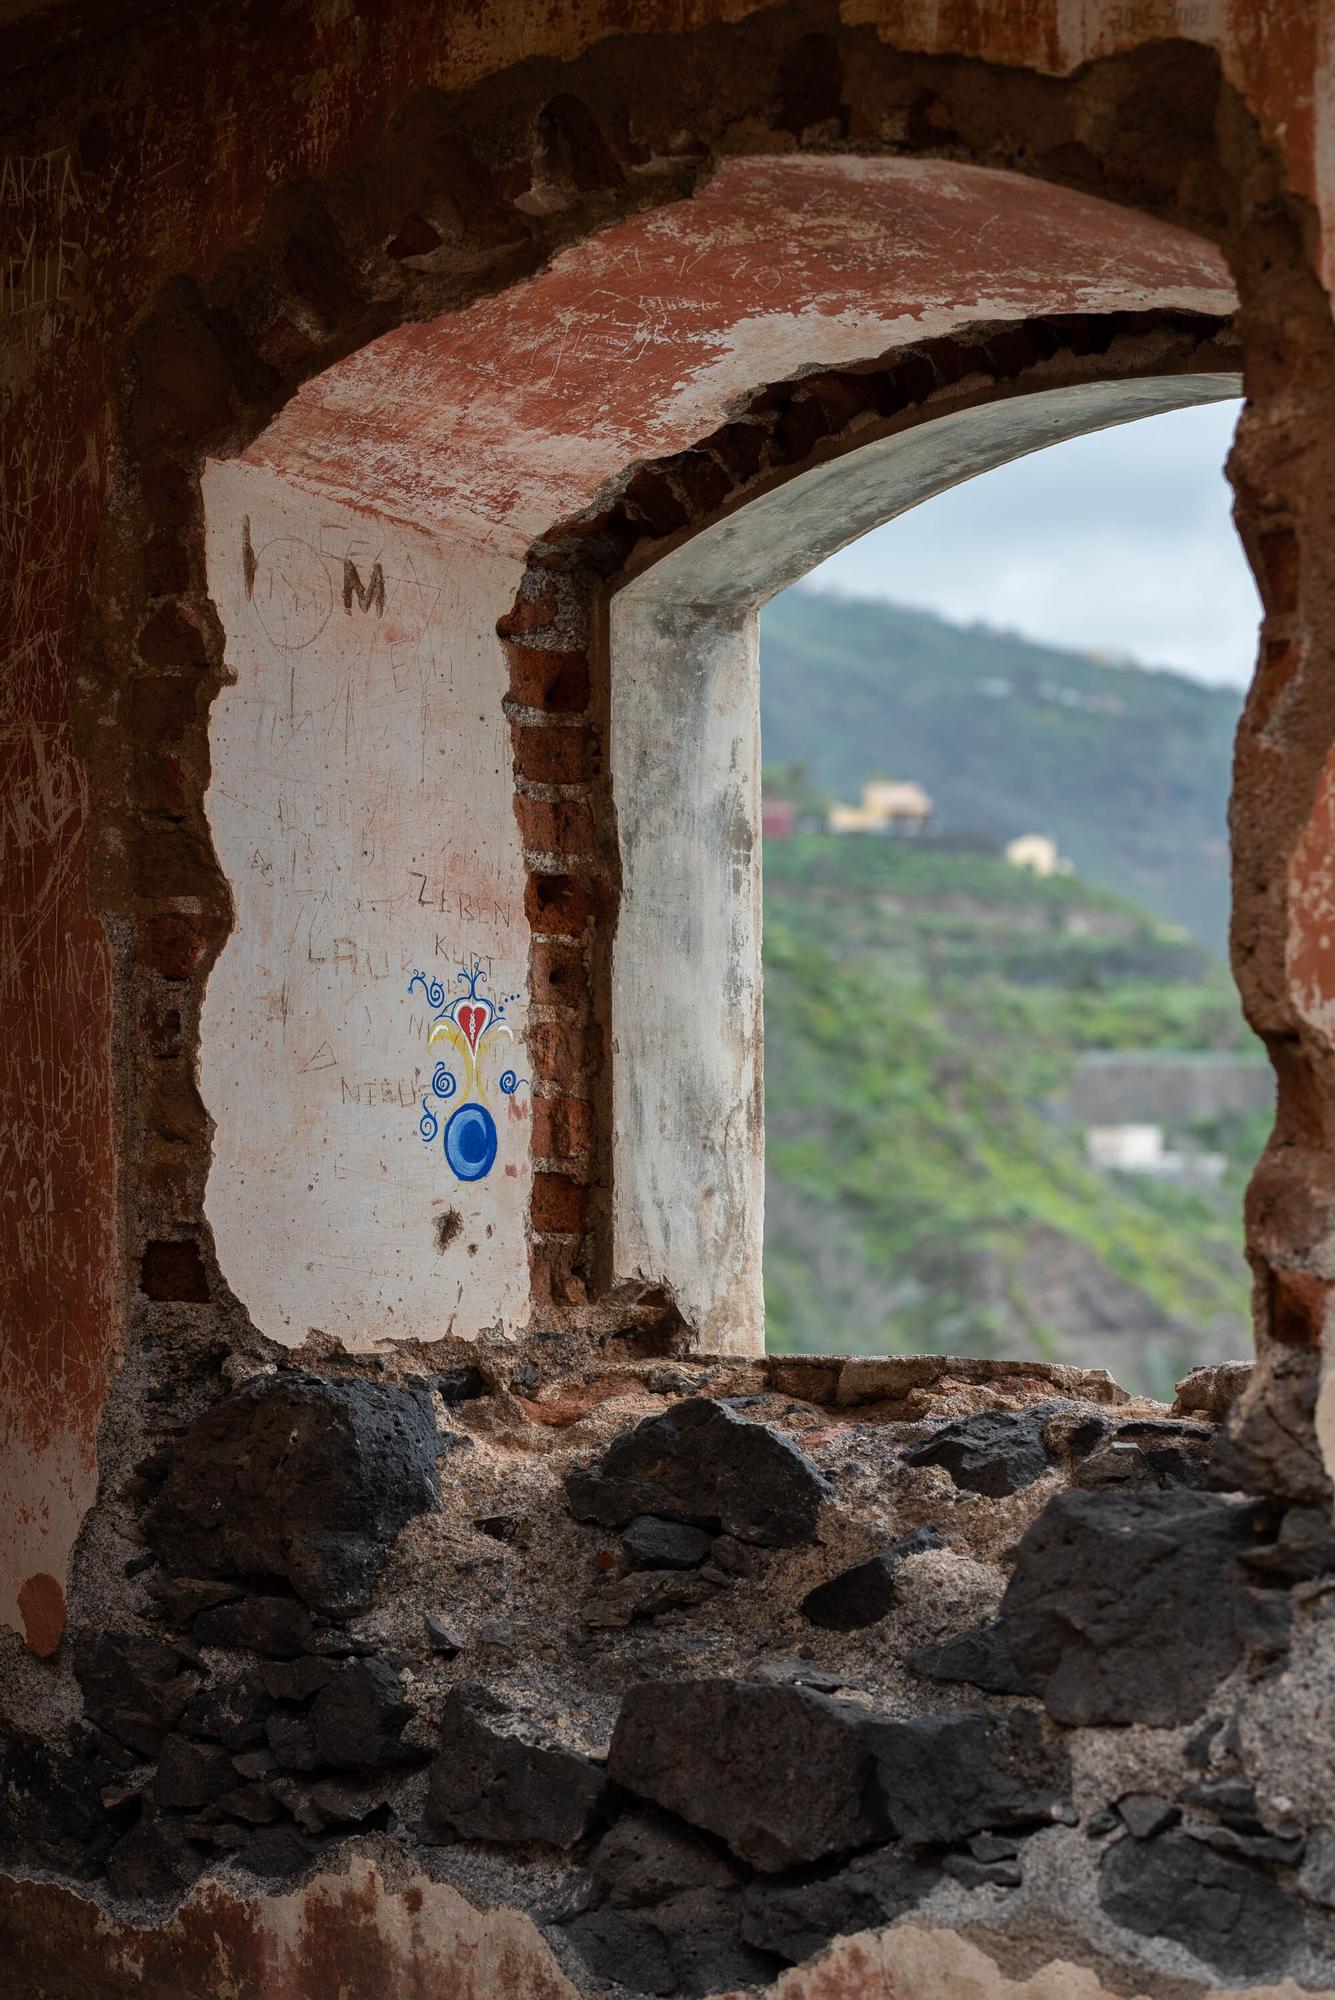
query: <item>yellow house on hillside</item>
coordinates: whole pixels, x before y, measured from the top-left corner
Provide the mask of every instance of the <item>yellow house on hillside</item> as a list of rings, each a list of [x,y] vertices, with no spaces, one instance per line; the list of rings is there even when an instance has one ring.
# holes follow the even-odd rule
[[[916,834],[922,831],[932,816],[933,802],[921,784],[913,780],[903,781],[878,778],[864,783],[861,804],[856,806],[834,801],[827,811],[827,829],[833,833]]]

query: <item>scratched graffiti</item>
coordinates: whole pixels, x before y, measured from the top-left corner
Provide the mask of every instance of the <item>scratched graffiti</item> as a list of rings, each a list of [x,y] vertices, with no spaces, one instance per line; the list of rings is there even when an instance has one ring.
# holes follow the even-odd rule
[[[84,295],[86,200],[70,152],[61,149],[0,157],[0,335],[7,357],[6,393],[0,401],[0,559],[6,590],[0,700],[0,1200],[0,1617],[47,1646],[59,1635],[67,1557],[95,1488],[95,1432],[114,1344],[118,1272],[110,1074],[111,978],[105,934],[89,906],[87,880],[88,787],[70,724],[70,689],[104,476],[93,396],[71,388],[68,347]]]
[[[9,338],[35,343],[42,340],[44,329],[70,305],[79,288],[85,257],[82,234],[74,233],[86,206],[69,150],[64,148],[37,154],[0,156],[0,217],[4,254],[0,256],[0,315]]]
[[[523,859],[515,823],[504,660],[490,633],[514,581],[501,558],[442,556],[428,538],[286,485],[270,468],[240,461],[208,467],[205,484],[210,589],[224,622],[227,663],[236,676],[211,710],[210,827],[235,900],[236,923],[211,976],[201,1024],[201,1091],[217,1126],[205,1203],[225,1275],[266,1333],[296,1341],[312,1323],[354,1345],[510,1324],[527,1305],[526,1229],[530,1100],[514,1055],[514,1002],[527,962]],[[431,1216],[447,1197],[466,1225],[444,1263]]]

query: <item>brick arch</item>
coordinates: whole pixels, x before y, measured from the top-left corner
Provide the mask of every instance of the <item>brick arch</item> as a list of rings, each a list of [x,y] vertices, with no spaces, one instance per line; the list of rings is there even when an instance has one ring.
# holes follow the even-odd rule
[[[79,1185],[68,1197],[103,1212],[115,1185],[124,1276],[101,1238],[84,1281],[95,1298],[70,1406],[34,1391],[16,1461],[15,1486],[53,1503],[40,1564],[23,1544],[11,1577],[62,1568],[91,1488],[93,1437],[124,1318],[140,1330],[175,1315],[224,1333],[239,1324],[201,1218],[210,1124],[193,1079],[200,995],[231,918],[201,805],[207,769],[207,712],[226,672],[222,636],[205,587],[198,467],[206,455],[240,451],[309,378],[393,325],[447,311],[526,275],[555,250],[616,217],[687,195],[730,152],[824,148],[969,160],[1079,187],[1227,237],[1244,292],[1244,324],[1262,409],[1245,427],[1238,462],[1248,511],[1243,530],[1271,613],[1264,694],[1304,725],[1259,751],[1245,785],[1270,787],[1281,765],[1283,804],[1242,829],[1248,1000],[1258,1027],[1279,1039],[1299,1037],[1275,967],[1286,895],[1272,856],[1295,845],[1334,723],[1297,565],[1320,593],[1321,516],[1292,477],[1263,470],[1284,438],[1309,453],[1331,385],[1329,325],[1302,246],[1302,220],[1210,52],[1188,45],[1101,59],[1073,77],[890,49],[869,30],[840,29],[797,8],[673,36],[671,64],[655,37],[610,38],[568,64],[534,63],[455,92],[412,99],[373,154],[336,181],[283,189],[248,245],[210,275],[173,281],[128,337],[114,417],[118,478],[103,534],[75,733],[88,776],[92,904],[115,941],[114,990],[105,1005],[89,980],[83,1031],[125,1052],[121,1083],[83,1130]],[[693,121],[682,112],[702,73],[710,77],[707,110]],[[1284,357],[1308,359],[1301,395],[1286,388]],[[1165,138],[1142,158],[1126,136],[1151,126]],[[808,102],[793,79],[823,78],[819,101]],[[583,104],[603,141],[596,146],[568,100]],[[1315,1332],[1308,1331],[1298,1372],[1307,1384]],[[1299,1069],[1327,1059],[1303,1043]]]

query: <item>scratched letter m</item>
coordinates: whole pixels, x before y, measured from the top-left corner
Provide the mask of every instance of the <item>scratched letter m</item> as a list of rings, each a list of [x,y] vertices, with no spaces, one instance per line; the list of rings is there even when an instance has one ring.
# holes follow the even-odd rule
[[[351,612],[354,595],[363,612],[373,608],[381,616],[385,606],[385,583],[382,565],[378,560],[372,567],[368,583],[364,587],[355,563],[346,556],[343,563],[343,603],[346,612]]]

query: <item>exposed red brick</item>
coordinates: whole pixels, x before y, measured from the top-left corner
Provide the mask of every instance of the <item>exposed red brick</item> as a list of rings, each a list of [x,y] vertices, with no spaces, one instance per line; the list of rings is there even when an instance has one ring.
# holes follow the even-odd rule
[[[557,937],[573,938],[581,936],[598,914],[600,901],[594,883],[564,875],[538,874],[529,876],[525,892],[525,908],[528,921],[535,931]]]
[[[203,961],[210,948],[209,932],[202,920],[192,915],[165,913],[141,919],[138,928],[138,961],[170,981],[187,980]]]
[[[673,462],[673,477],[695,516],[702,517],[716,512],[732,493],[734,482],[725,468],[710,452],[700,450],[683,455]]]
[[[145,1212],[151,1215],[156,1227],[187,1228],[196,1216],[202,1178],[187,1148],[160,1141],[146,1150],[148,1155],[140,1166],[140,1188]]]
[[[1274,529],[1261,535],[1257,542],[1258,565],[1257,582],[1267,613],[1273,616],[1289,615],[1296,611],[1299,601],[1299,548],[1297,538],[1292,529]]]
[[[179,604],[169,604],[154,610],[140,629],[136,643],[136,650],[143,665],[150,669],[177,667],[200,667],[207,662],[207,646],[205,636],[193,615]]]
[[[1335,1287],[1330,1281],[1309,1273],[1273,1268],[1269,1274],[1269,1328],[1272,1339],[1285,1345],[1316,1347],[1322,1344],[1327,1304]]]
[[[540,940],[533,945],[531,957],[531,998],[536,1004],[582,1007],[590,996],[589,976],[585,953],[579,946]]]
[[[531,1212],[534,1229],[547,1234],[579,1235],[583,1230],[587,1203],[587,1188],[563,1174],[539,1171],[533,1177]]]
[[[558,607],[558,596],[554,583],[547,577],[534,587],[525,590],[510,611],[498,621],[497,630],[501,638],[513,637],[549,626],[556,618]]]
[[[545,728],[529,725],[520,725],[515,728],[517,766],[520,776],[535,783],[557,784],[580,783],[596,775],[600,760],[598,734],[591,728]]]
[[[579,1099],[534,1097],[532,1105],[532,1151],[536,1157],[557,1159],[585,1157],[591,1149],[593,1132],[593,1107]]]
[[[587,708],[590,691],[590,672],[588,659],[584,653],[538,648],[507,639],[503,641],[509,662],[511,699],[523,707],[559,712],[575,713]]]
[[[142,1098],[142,1114],[148,1131],[174,1145],[185,1145],[202,1139],[207,1129],[207,1116],[192,1076],[165,1066],[154,1072]]]
[[[515,809],[525,847],[531,852],[585,855],[592,852],[594,844],[594,824],[588,805],[580,801],[549,801],[521,795],[515,799]]]
[[[591,1054],[588,1035],[581,1026],[562,1021],[541,1021],[530,1024],[527,1037],[529,1052],[536,1074],[547,1080],[568,1084],[585,1073],[589,1065]]]
[[[587,1286],[576,1265],[578,1250],[574,1244],[534,1240],[529,1245],[530,1284],[533,1298],[538,1304],[549,1303],[559,1306],[578,1306],[587,1303]]]
[[[671,533],[687,525],[689,517],[685,506],[662,472],[656,469],[645,468],[635,474],[626,488],[624,499],[626,508],[645,522],[651,535],[656,537]]]

